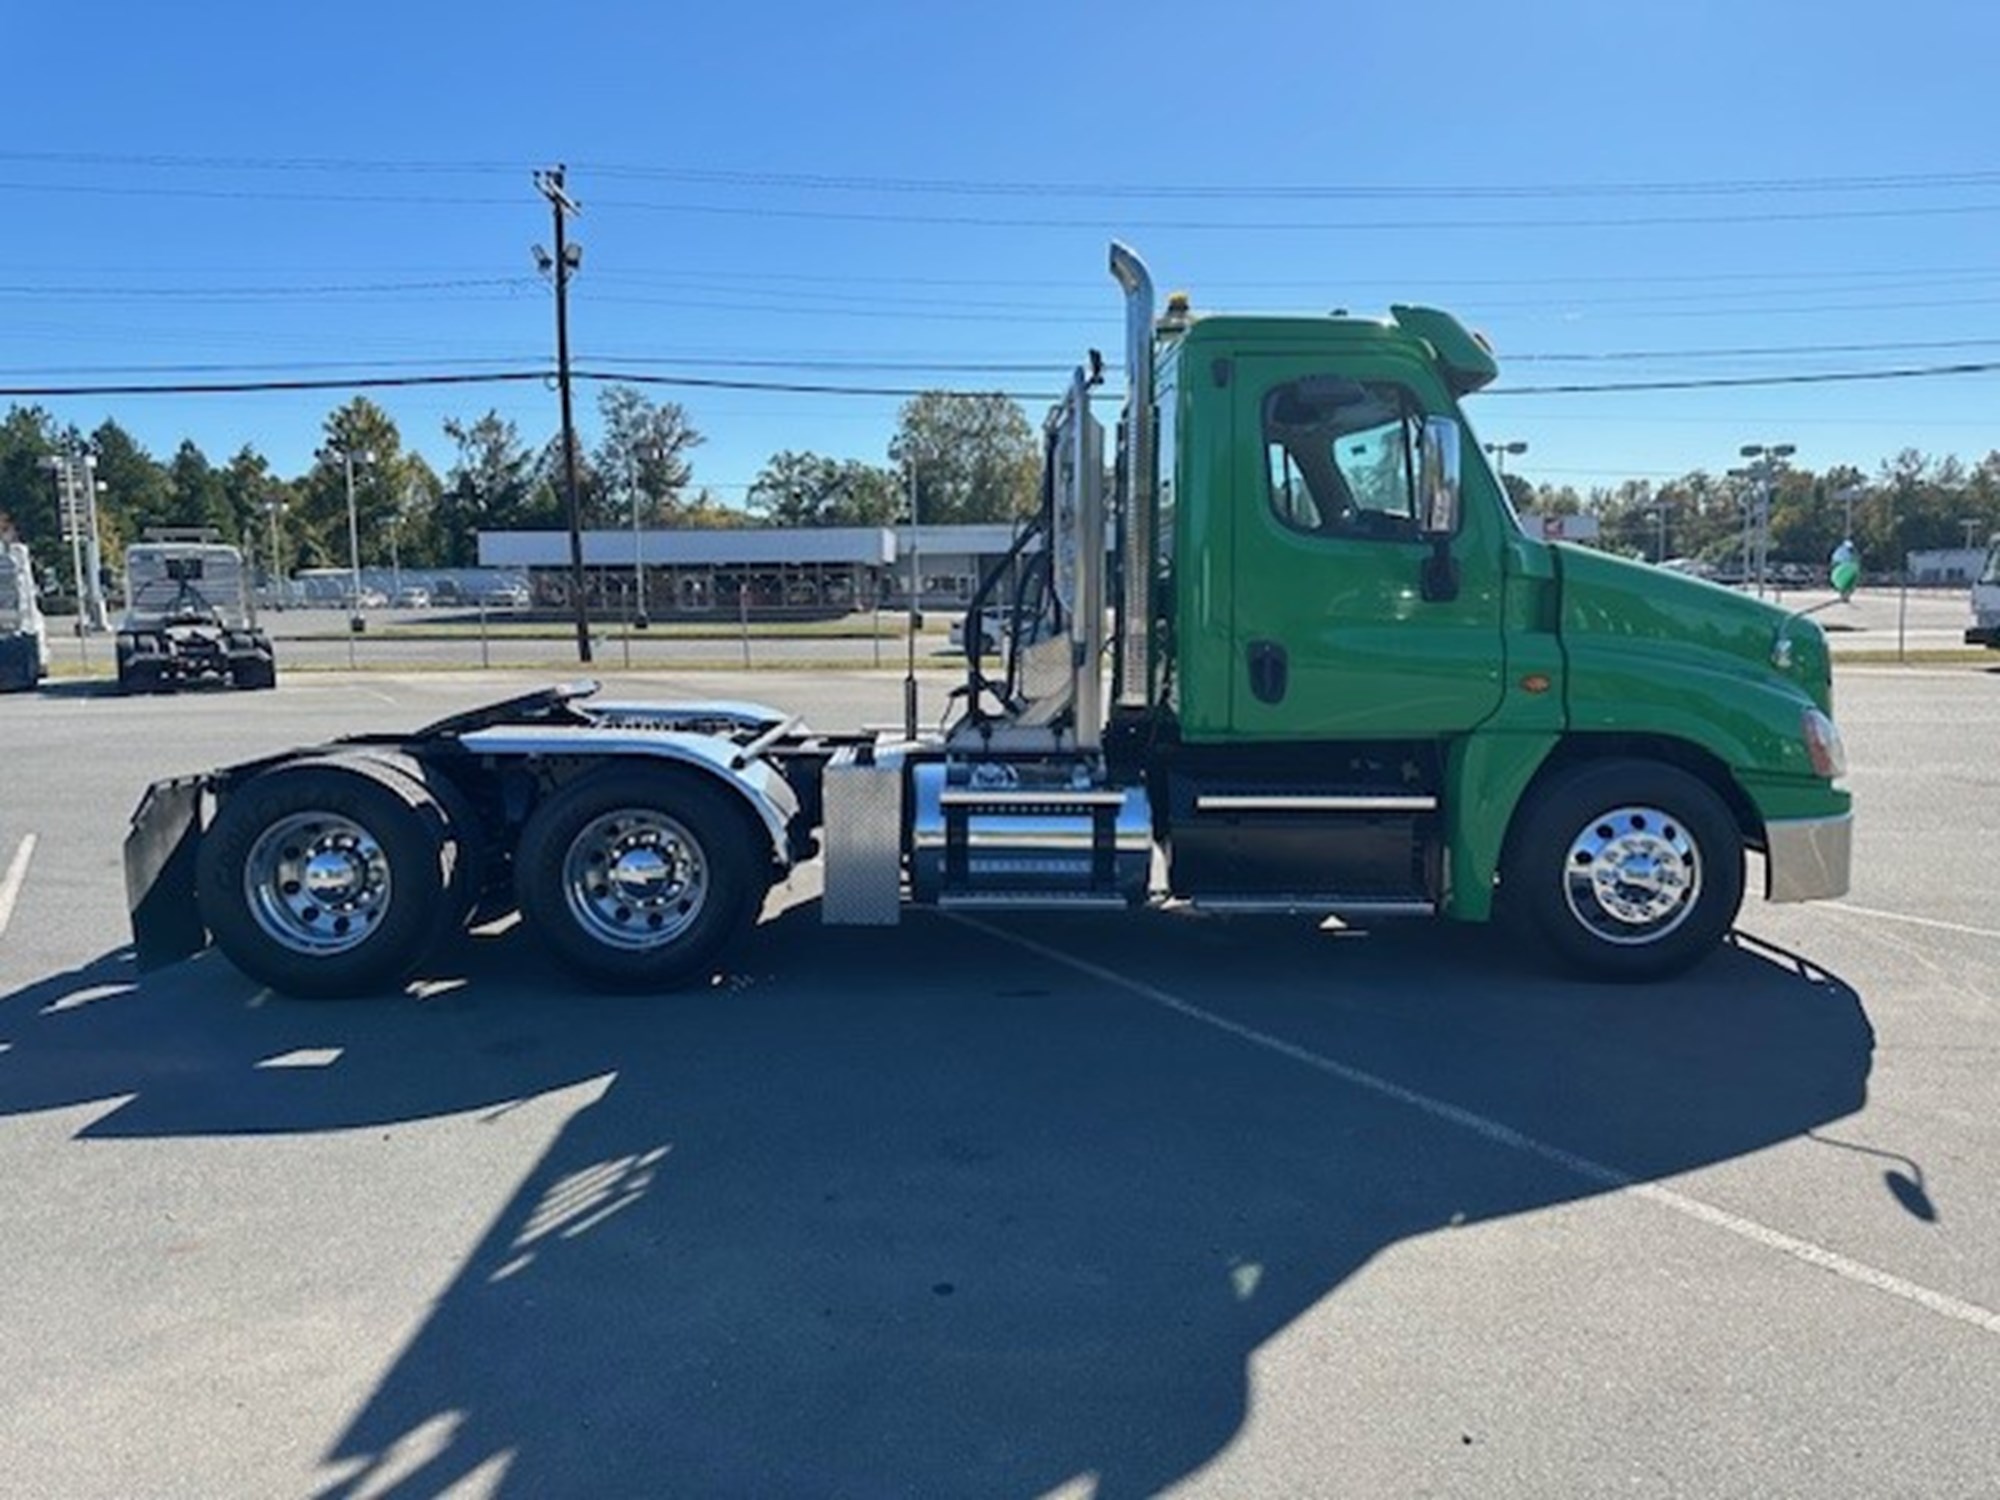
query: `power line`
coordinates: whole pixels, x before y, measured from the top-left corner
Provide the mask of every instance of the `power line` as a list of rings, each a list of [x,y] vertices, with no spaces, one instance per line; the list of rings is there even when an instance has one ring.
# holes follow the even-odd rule
[[[785,208],[597,198],[599,208],[704,216],[945,227],[1118,231],[1227,232],[1408,232],[1699,227],[1734,224],[1823,222],[1975,215],[2000,212],[2000,203],[1690,214],[1639,214],[1610,218],[1585,217],[1336,219],[1304,220],[1115,218],[1080,218]]]
[[[380,389],[554,381],[548,369],[395,376],[238,381],[0,386],[0,398],[31,399],[117,395],[139,396]],[[1989,374],[2000,370],[2000,360],[1874,370],[1752,375],[1748,376],[1489,387],[1486,396],[1581,394],[1764,387],[1885,381]],[[598,383],[811,395],[910,398],[938,392],[935,386],[860,386],[828,383],[738,379],[606,369],[575,369],[574,378]],[[1024,401],[1052,400],[1057,391],[964,390],[943,391],[952,396],[997,396]]]
[[[553,381],[553,372],[536,370],[340,378],[278,379],[173,383],[121,383],[25,386],[0,386],[0,397],[20,399],[49,399],[63,397],[121,395],[131,396],[233,394],[327,390],[382,389]]]
[[[2000,371],[2000,361],[1993,361],[1887,370],[1811,373],[1617,382],[1488,388],[1483,394],[1493,396],[1580,394],[1786,386],[1879,381],[1984,374]]]
[[[1421,201],[1428,200],[1729,196],[1782,194],[1927,191],[2000,185],[2000,168],[1934,172],[1590,182],[1456,183],[1440,184],[1304,183],[1225,184],[899,177],[884,175],[768,171],[606,162],[579,164],[579,169],[609,179],[670,182],[719,187],[986,197],[1071,197],[1160,199]],[[368,175],[505,175],[519,173],[532,163],[488,160],[449,161],[301,156],[273,157],[2,150],[0,161],[37,165],[269,172],[343,172]]]
[[[1617,217],[1441,218],[1289,220],[1135,218],[1121,213],[1113,224],[1102,217],[1082,218],[814,209],[597,198],[598,208],[703,216],[946,227],[1118,231],[1352,233],[1699,227],[1734,224],[1827,222],[1979,215],[2000,212],[2000,203],[1686,214],[1636,214]],[[128,186],[0,181],[0,192],[252,202],[393,206],[416,208],[514,208],[511,198],[460,195]]]
[[[334,296],[361,296],[504,288],[515,290],[534,289],[539,285],[533,278],[524,276],[422,281],[302,284],[257,287],[243,286],[195,287],[176,286],[118,287],[0,283],[0,296],[47,297],[107,300],[149,300],[157,298],[197,300],[250,300]]]

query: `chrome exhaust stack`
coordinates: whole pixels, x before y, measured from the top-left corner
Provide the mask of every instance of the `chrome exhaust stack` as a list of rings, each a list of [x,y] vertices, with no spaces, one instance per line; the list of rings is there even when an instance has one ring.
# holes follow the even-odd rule
[[[1124,417],[1124,457],[1115,504],[1122,589],[1118,618],[1120,632],[1116,707],[1143,708],[1149,702],[1154,532],[1155,400],[1152,359],[1155,295],[1151,275],[1137,253],[1115,240],[1110,247],[1109,266],[1126,295],[1126,403]]]

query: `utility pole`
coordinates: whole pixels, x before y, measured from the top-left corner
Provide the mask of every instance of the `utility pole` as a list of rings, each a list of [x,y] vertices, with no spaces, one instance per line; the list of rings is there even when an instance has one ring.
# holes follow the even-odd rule
[[[50,471],[56,488],[61,534],[71,547],[76,603],[75,629],[82,665],[88,666],[86,591],[82,545],[85,529],[79,498],[75,490],[71,459],[66,456],[52,456],[41,460],[41,465]]]
[[[555,290],[558,373],[571,574],[571,593],[580,663],[589,664],[593,660],[585,591],[567,319],[568,278],[581,260],[580,247],[567,243],[566,218],[581,209],[567,194],[564,183],[565,168],[562,164],[534,174],[534,185],[551,204],[555,252],[552,258],[536,246],[536,258],[543,272],[553,275]]]

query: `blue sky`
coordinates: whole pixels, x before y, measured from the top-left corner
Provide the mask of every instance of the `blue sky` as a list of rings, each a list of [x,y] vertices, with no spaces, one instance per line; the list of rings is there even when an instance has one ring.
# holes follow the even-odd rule
[[[911,5],[427,4],[34,7],[9,16],[8,132],[0,148],[0,385],[386,375],[533,367],[551,360],[553,307],[528,249],[551,235],[532,169],[567,162],[585,262],[573,288],[572,338],[578,366],[778,383],[1053,391],[1087,346],[1122,347],[1105,243],[1121,236],[1200,308],[1379,311],[1395,300],[1450,307],[1496,343],[1503,380],[1468,408],[1482,438],[1527,440],[1518,473],[1579,487],[1728,467],[1743,442],[1794,442],[1801,464],[1877,466],[1904,446],[1976,460],[2000,445],[1995,374],[1670,392],[1532,394],[1522,387],[1897,370],[2000,360],[2000,186],[1988,74],[2000,47],[2000,11],[1974,4],[1357,6],[1320,3]],[[894,397],[668,388],[708,440],[694,455],[696,480],[735,502],[771,452],[787,447],[882,462],[900,401]],[[219,463],[248,442],[288,475],[305,468],[339,392],[59,398],[40,403],[86,428],[112,415],[164,459],[187,436]],[[517,385],[373,393],[440,471],[452,453],[441,422],[496,408],[538,444],[558,423],[553,392]]]

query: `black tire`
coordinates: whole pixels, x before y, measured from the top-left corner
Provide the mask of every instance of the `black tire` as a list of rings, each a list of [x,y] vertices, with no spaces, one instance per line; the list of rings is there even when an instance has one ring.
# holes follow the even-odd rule
[[[585,775],[558,790],[531,815],[515,855],[515,877],[522,916],[565,964],[599,987],[620,990],[663,990],[705,979],[757,915],[767,886],[761,874],[769,864],[743,808],[733,805],[727,791],[704,784],[696,774],[646,766],[611,766]]]
[[[229,681],[232,688],[240,690],[263,690],[276,688],[275,662],[271,657],[256,655],[240,655],[230,659],[229,667]]]
[[[435,804],[436,814],[442,817],[448,838],[444,846],[448,915],[442,926],[445,934],[468,923],[483,893],[493,844],[472,800],[449,776],[414,756],[403,752],[380,749],[329,757],[337,762],[358,761],[376,771],[401,779]]]
[[[453,916],[463,910],[450,886],[455,841],[437,802],[423,788],[390,767],[354,758],[296,763],[257,775],[227,797],[200,846],[196,888],[202,919],[227,957],[246,974],[284,993],[311,998],[350,997],[400,987],[445,933]]]
[[[1702,780],[1673,766],[1640,760],[1613,760],[1579,765],[1555,773],[1519,811],[1502,868],[1501,898],[1508,915],[1549,947],[1564,966],[1597,978],[1628,982],[1662,978],[1686,969],[1714,951],[1736,920],[1744,892],[1743,844],[1735,818],[1720,797]]]
[[[41,679],[38,644],[34,636],[18,635],[0,640],[0,691],[32,688]]]

